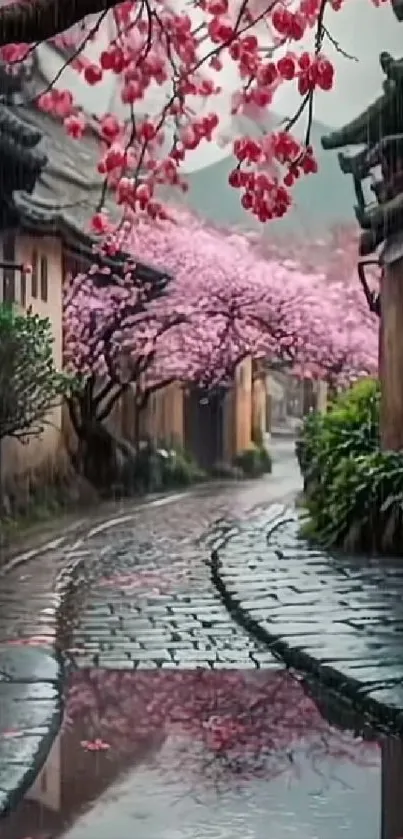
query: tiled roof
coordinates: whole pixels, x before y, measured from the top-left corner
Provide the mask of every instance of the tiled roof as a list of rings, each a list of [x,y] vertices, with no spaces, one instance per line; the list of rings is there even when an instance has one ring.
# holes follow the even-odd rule
[[[26,190],[14,192],[14,204],[18,212],[21,224],[34,233],[41,235],[60,233],[68,245],[85,256],[91,257],[93,241],[89,229],[89,223],[102,194],[103,181],[97,174],[98,147],[95,136],[90,135],[78,141],[69,137],[60,123],[31,106],[13,105],[9,115],[25,127],[26,135],[39,137],[42,158],[47,164],[39,171],[32,194]],[[146,282],[169,279],[169,272],[143,263],[137,263],[137,275]],[[117,212],[117,206],[111,197],[105,202],[112,218]]]
[[[47,158],[43,151],[37,148],[41,138],[40,132],[25,124],[21,118],[11,112],[8,106],[0,104],[0,163],[2,183],[2,189],[0,201],[12,193],[13,189],[23,189],[30,193],[33,189],[37,179],[47,162]]]

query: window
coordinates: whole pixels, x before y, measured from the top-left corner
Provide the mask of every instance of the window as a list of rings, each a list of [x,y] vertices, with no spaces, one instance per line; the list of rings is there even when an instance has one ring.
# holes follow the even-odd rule
[[[22,306],[25,307],[26,303],[26,273],[24,269],[21,269],[20,276],[20,301]]]
[[[32,263],[31,286],[31,294],[32,298],[38,298],[38,254],[35,249],[32,253],[32,257],[31,261]]]
[[[12,304],[15,300],[15,237],[14,233],[8,233],[4,235],[3,242],[3,261],[6,263],[11,263],[12,267],[3,269],[3,300]]]
[[[46,257],[42,256],[40,262],[40,294],[42,301],[47,302],[48,298],[48,266]]]

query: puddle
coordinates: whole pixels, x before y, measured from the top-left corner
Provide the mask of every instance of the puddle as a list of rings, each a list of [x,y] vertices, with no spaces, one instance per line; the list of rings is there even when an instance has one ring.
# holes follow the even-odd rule
[[[0,824],[0,839],[111,839],[132,839],[135,834],[144,839],[261,839],[269,835],[275,839],[338,839],[380,839],[381,790],[381,749],[374,739],[363,740],[329,725],[300,684],[284,671],[200,670],[110,671],[76,670],[71,676],[66,695],[66,711],[63,727],[41,776],[18,810]]]

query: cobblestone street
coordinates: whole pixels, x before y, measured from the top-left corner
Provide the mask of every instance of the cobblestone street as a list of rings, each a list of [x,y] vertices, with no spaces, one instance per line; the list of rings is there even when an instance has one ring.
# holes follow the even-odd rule
[[[87,532],[54,540],[39,556],[11,569],[3,579],[0,636],[3,670],[0,674],[0,811],[12,810],[43,764],[60,721],[60,662],[54,648],[61,580],[66,563],[79,566],[77,613],[70,629],[69,657],[74,665],[65,686],[64,725],[51,750],[44,771],[18,809],[0,823],[0,839],[50,836],[83,839],[106,838],[117,825],[121,839],[129,839],[135,825],[147,839],[199,836],[236,837],[261,835],[269,811],[276,836],[284,839],[303,826],[303,835],[333,839],[339,829],[349,839],[366,824],[367,839],[375,839],[380,810],[380,751],[374,731],[366,743],[351,732],[330,726],[320,693],[281,666],[279,651],[247,631],[215,585],[211,557],[217,550],[221,569],[231,593],[259,620],[273,612],[279,636],[295,635],[299,647],[311,649],[312,635],[306,613],[315,606],[330,639],[344,651],[349,631],[340,628],[336,613],[328,622],[329,598],[324,597],[323,561],[301,546],[301,575],[310,591],[297,591],[286,564],[292,557],[295,578],[295,527],[291,545],[280,528],[272,549],[266,540],[268,522],[290,509],[301,484],[291,438],[273,442],[274,474],[258,481],[214,484],[128,508],[121,505],[101,524],[88,523]],[[359,589],[345,573],[342,586],[345,597]],[[372,805],[366,822],[361,818],[369,787]],[[363,628],[371,627],[369,604],[362,606]],[[317,581],[306,571],[317,560]],[[49,789],[59,804],[49,803]]]
[[[223,668],[264,666],[273,661],[272,656],[249,638],[229,617],[211,583],[209,561],[211,549],[231,527],[231,521],[237,522],[265,507],[274,498],[292,498],[300,485],[293,453],[293,442],[286,440],[276,443],[274,474],[261,481],[203,488],[196,496],[186,495],[170,503],[144,507],[129,519],[89,539],[85,564],[89,591],[88,602],[81,615],[73,638],[73,655],[79,667],[98,666],[102,668],[183,668],[206,667]]]
[[[295,507],[273,504],[264,511],[258,511],[218,548],[217,582],[228,610],[241,625],[248,626],[253,636],[261,638],[280,660],[308,675],[314,675],[323,686],[333,689],[362,712],[373,713],[377,722],[388,730],[402,730],[403,690],[403,572],[401,559],[368,557],[331,556],[314,549],[299,538],[300,518]]]
[[[117,506],[102,524],[81,529],[80,539],[72,534],[54,539],[33,556],[18,557],[1,580],[0,609],[0,812],[8,810],[33,781],[35,770],[44,760],[60,721],[60,664],[55,648],[59,607],[66,569],[80,565],[79,598],[84,594],[82,610],[73,634],[69,625],[63,627],[72,638],[71,655],[78,666],[118,670],[209,667],[230,668],[256,668],[274,663],[272,657],[235,624],[221,603],[211,583],[209,565],[210,547],[235,520],[241,519],[276,498],[292,499],[300,483],[293,454],[293,442],[288,439],[276,443],[274,474],[260,481],[206,485],[196,490],[131,506]]]

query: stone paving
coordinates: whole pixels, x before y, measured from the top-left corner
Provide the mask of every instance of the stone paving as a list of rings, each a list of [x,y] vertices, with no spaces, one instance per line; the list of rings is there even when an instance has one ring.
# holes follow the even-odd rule
[[[213,555],[213,578],[231,614],[281,660],[303,672],[316,675],[324,685],[335,690],[387,727],[403,730],[403,565],[401,561],[327,556],[312,549],[299,538],[300,521],[297,510],[278,505],[271,505],[234,529]]]
[[[223,534],[231,531],[233,520],[241,519],[276,497],[293,497],[300,484],[292,456],[292,442],[277,444],[277,460],[273,475],[257,482],[208,488],[196,498],[185,496],[180,502],[160,507],[158,511],[145,507],[138,516],[113,529],[108,540],[103,533],[90,541],[86,570],[90,592],[87,603],[74,632],[71,652],[78,666],[108,668],[193,668],[198,667],[227,668],[256,668],[271,665],[274,658],[234,623],[224,608],[211,582],[209,566],[210,551]]]
[[[210,581],[208,562],[210,549],[215,539],[231,528],[231,518],[239,518],[273,498],[292,496],[300,484],[292,456],[292,442],[278,443],[274,475],[257,482],[205,486],[199,490],[153,501],[149,504],[115,509],[109,521],[82,534],[78,541],[71,535],[56,539],[26,563],[16,565],[0,579],[0,816],[12,807],[31,784],[45,760],[60,719],[60,695],[62,663],[55,649],[58,615],[62,588],[72,569],[82,566],[82,589],[88,596],[88,604],[73,634],[72,655],[79,666],[93,665],[106,668],[163,667],[257,667],[273,664],[273,658],[236,625],[225,611]]]

